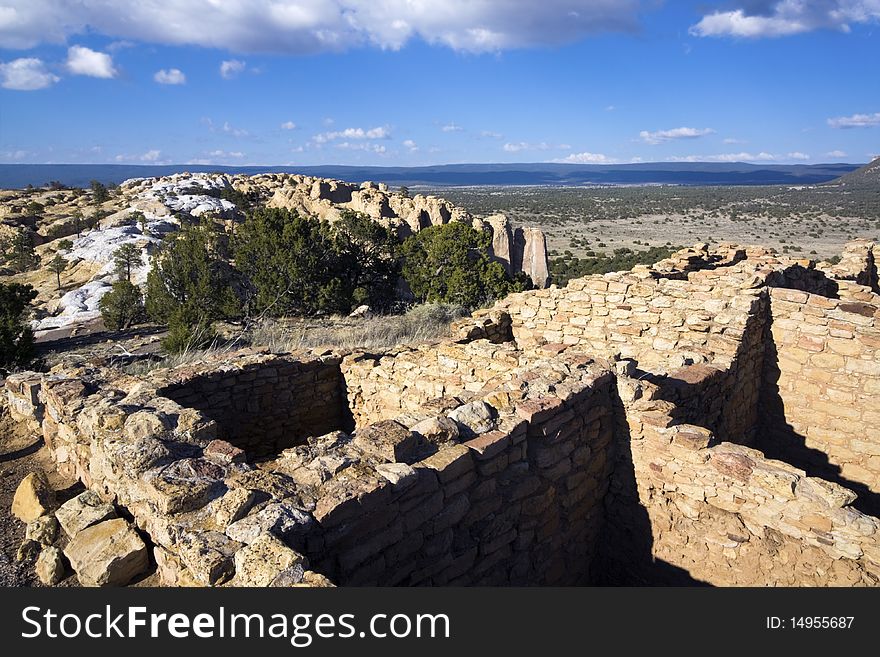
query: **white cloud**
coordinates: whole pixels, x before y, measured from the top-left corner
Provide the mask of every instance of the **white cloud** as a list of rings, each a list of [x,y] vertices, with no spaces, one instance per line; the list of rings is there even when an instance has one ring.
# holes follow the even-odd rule
[[[415,141],[409,139],[402,141],[402,145],[406,148],[411,152],[418,152],[419,148]]]
[[[7,62],[0,63],[0,84],[4,89],[27,91],[37,90],[47,88],[61,79],[47,70],[44,63],[39,58],[21,58]]]
[[[497,139],[503,139],[503,134],[493,131],[484,130],[480,132],[480,136],[484,138]]]
[[[222,127],[222,131],[235,137],[244,137],[249,136],[250,133],[246,130],[233,127],[227,120]]]
[[[71,74],[107,79],[116,77],[117,72],[113,65],[112,57],[105,53],[99,52],[83,46],[71,46],[68,50],[68,55],[66,66]]]
[[[801,160],[808,157],[801,153],[790,153],[784,156],[780,156],[764,151],[755,154],[747,152],[715,154],[711,155],[699,155],[675,156],[667,158],[667,161],[676,162],[720,162],[724,163],[747,162],[769,162],[789,160]]]
[[[158,161],[161,155],[161,151],[156,149],[148,151],[139,157],[143,161],[150,162],[154,162]]]
[[[182,85],[186,83],[186,76],[182,71],[176,68],[169,69],[164,69],[157,71],[154,75],[154,80],[158,83],[168,85]]]
[[[582,152],[580,153],[572,153],[563,158],[558,158],[550,161],[556,163],[587,164],[608,164],[616,161],[600,153]]]
[[[223,150],[217,150],[211,151],[208,155],[213,158],[229,159],[231,158],[238,159],[244,157],[245,155],[243,152],[237,151],[228,152]]]
[[[220,75],[225,79],[231,79],[243,72],[246,68],[246,62],[244,61],[232,59],[234,60],[225,60],[221,62],[219,70],[220,70]]]
[[[361,151],[372,152],[378,154],[384,154],[386,151],[386,146],[379,144],[375,144],[371,142],[340,142],[335,145],[336,148],[344,150]]]
[[[296,129],[297,125],[292,121],[287,121],[285,122],[284,122],[280,125],[281,129],[286,130],[292,130]]]
[[[856,114],[846,117],[839,117],[831,118],[827,120],[828,125],[835,128],[860,128],[871,127],[880,125],[880,112],[870,114]]]
[[[390,128],[383,126],[365,129],[359,127],[355,128],[347,128],[341,131],[334,131],[321,133],[314,136],[313,141],[320,144],[339,139],[354,139],[358,140],[369,139],[388,139],[391,137]]]
[[[786,155],[787,159],[792,160],[805,161],[811,159],[809,155],[801,152],[791,152]]]
[[[832,29],[848,33],[851,24],[876,22],[880,17],[880,1],[870,0],[749,0],[749,10],[740,8],[727,11],[717,11],[705,16],[688,30],[691,35],[703,37],[725,37],[754,38],[787,36],[822,29]]]
[[[20,149],[13,151],[8,151],[0,152],[0,160],[9,160],[18,161],[23,159],[29,155],[28,151]]]
[[[506,152],[514,153],[522,151],[542,151],[554,149],[566,150],[570,148],[570,145],[566,144],[552,145],[545,142],[536,143],[522,142],[517,142],[513,143],[505,143],[501,148]]]
[[[422,0],[261,0],[219,2],[214,0],[155,0],[129,3],[116,0],[6,0],[0,14],[0,48],[30,48],[42,43],[62,44],[73,35],[92,33],[118,39],[173,45],[192,45],[238,52],[269,52],[306,53],[340,51],[367,45],[396,50],[416,39],[462,51],[493,52],[514,48],[571,43],[594,33],[637,30],[640,0],[545,0],[539,3],[531,0],[445,0],[441,3]]]
[[[838,158],[842,158],[847,157],[847,153],[841,150],[833,150],[826,153],[826,157]]]
[[[722,140],[724,144],[740,144],[747,143],[743,140],[735,138],[726,138]]]
[[[714,129],[706,128],[701,129],[688,127],[681,127],[672,129],[656,131],[652,132],[644,130],[639,133],[640,139],[646,143],[654,145],[674,140],[687,139],[696,139],[714,133]]]
[[[446,124],[442,125],[440,129],[444,132],[458,132],[463,131],[463,128],[453,122]]]

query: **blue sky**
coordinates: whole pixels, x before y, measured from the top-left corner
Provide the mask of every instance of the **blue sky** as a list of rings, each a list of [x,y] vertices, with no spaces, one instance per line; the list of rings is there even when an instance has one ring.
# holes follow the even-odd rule
[[[413,165],[465,162],[537,162],[624,163],[636,161],[864,162],[880,152],[880,0],[745,0],[728,2],[597,0],[141,0],[138,4],[108,0],[0,0],[0,162]]]

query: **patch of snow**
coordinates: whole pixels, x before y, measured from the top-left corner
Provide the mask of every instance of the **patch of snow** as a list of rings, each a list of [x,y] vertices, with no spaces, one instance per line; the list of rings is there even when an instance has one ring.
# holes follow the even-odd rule
[[[104,280],[94,280],[75,290],[70,291],[63,295],[59,301],[59,313],[55,316],[33,322],[32,326],[35,331],[42,331],[66,327],[100,318],[100,312],[98,306],[100,299],[111,289],[111,283]]]
[[[179,230],[179,220],[173,216],[160,216],[148,210],[139,210],[136,201],[127,211],[142,211],[147,220],[145,233],[139,224],[95,229],[74,240],[72,248],[62,256],[71,261],[79,260],[102,265],[98,273],[86,284],[65,294],[59,301],[59,312],[54,316],[33,322],[33,328],[38,331],[68,327],[101,317],[97,306],[102,296],[109,291],[115,278],[113,255],[119,247],[132,242],[142,248],[144,264],[132,270],[132,282],[139,286],[145,283],[150,267],[149,257],[161,241],[162,236]],[[161,203],[173,213],[178,212],[198,217],[207,212],[219,214],[222,218],[233,218],[237,210],[234,203],[218,198],[219,191],[229,186],[229,181],[223,176],[211,177],[176,174],[162,179],[148,178],[127,180],[121,186],[134,192],[141,201]]]

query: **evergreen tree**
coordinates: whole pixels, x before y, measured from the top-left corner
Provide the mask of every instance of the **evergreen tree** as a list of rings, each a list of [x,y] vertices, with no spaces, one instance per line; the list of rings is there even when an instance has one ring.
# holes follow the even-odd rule
[[[67,267],[68,262],[60,253],[56,253],[53,259],[49,263],[48,267],[56,276],[57,290],[61,291],[61,281],[60,277]]]
[[[429,227],[406,239],[401,248],[403,259],[403,276],[418,301],[453,303],[472,308],[479,307],[513,292],[524,289],[529,285],[522,277],[510,278],[500,263],[491,259],[490,252],[491,239],[488,233],[478,231],[469,225],[457,222]]]
[[[25,365],[31,360],[33,353],[33,333],[26,321],[25,314],[30,302],[37,296],[37,292],[30,286],[16,283],[8,284],[0,283],[0,371],[7,372],[12,368]]]
[[[233,318],[240,315],[240,303],[231,286],[234,278],[230,267],[217,256],[218,237],[215,227],[206,223],[199,226],[184,225],[181,230],[168,236],[162,246],[152,258],[152,268],[148,275],[145,302],[146,313],[154,320],[169,325],[169,334],[163,343],[168,351],[179,351],[202,346],[214,338],[210,326],[212,321],[225,318]]]
[[[138,246],[132,243],[128,243],[121,246],[114,252],[113,256],[116,274],[119,279],[131,280],[131,273],[133,268],[143,265],[142,251]]]
[[[139,288],[127,279],[121,278],[113,283],[112,289],[99,300],[99,308],[106,328],[110,330],[126,329],[144,319],[144,306],[142,296]]]

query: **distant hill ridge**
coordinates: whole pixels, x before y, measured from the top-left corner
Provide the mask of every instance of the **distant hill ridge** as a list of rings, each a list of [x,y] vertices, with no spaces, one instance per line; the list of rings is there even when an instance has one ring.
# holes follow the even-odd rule
[[[829,185],[842,186],[852,189],[856,188],[860,189],[869,188],[880,190],[880,156],[869,163],[829,183]]]
[[[662,162],[614,165],[588,165],[544,163],[478,164],[459,164],[413,167],[346,166],[341,165],[295,166],[128,165],[106,164],[0,164],[0,188],[21,188],[29,185],[40,186],[52,181],[79,187],[87,186],[92,179],[106,183],[120,183],[129,178],[158,177],[186,172],[197,173],[213,172],[231,174],[293,173],[352,182],[370,180],[396,186],[556,185],[625,184],[634,185],[657,184],[686,185],[791,185],[818,184],[836,180],[860,168],[858,164],[771,165],[757,165],[745,163],[677,163]]]

